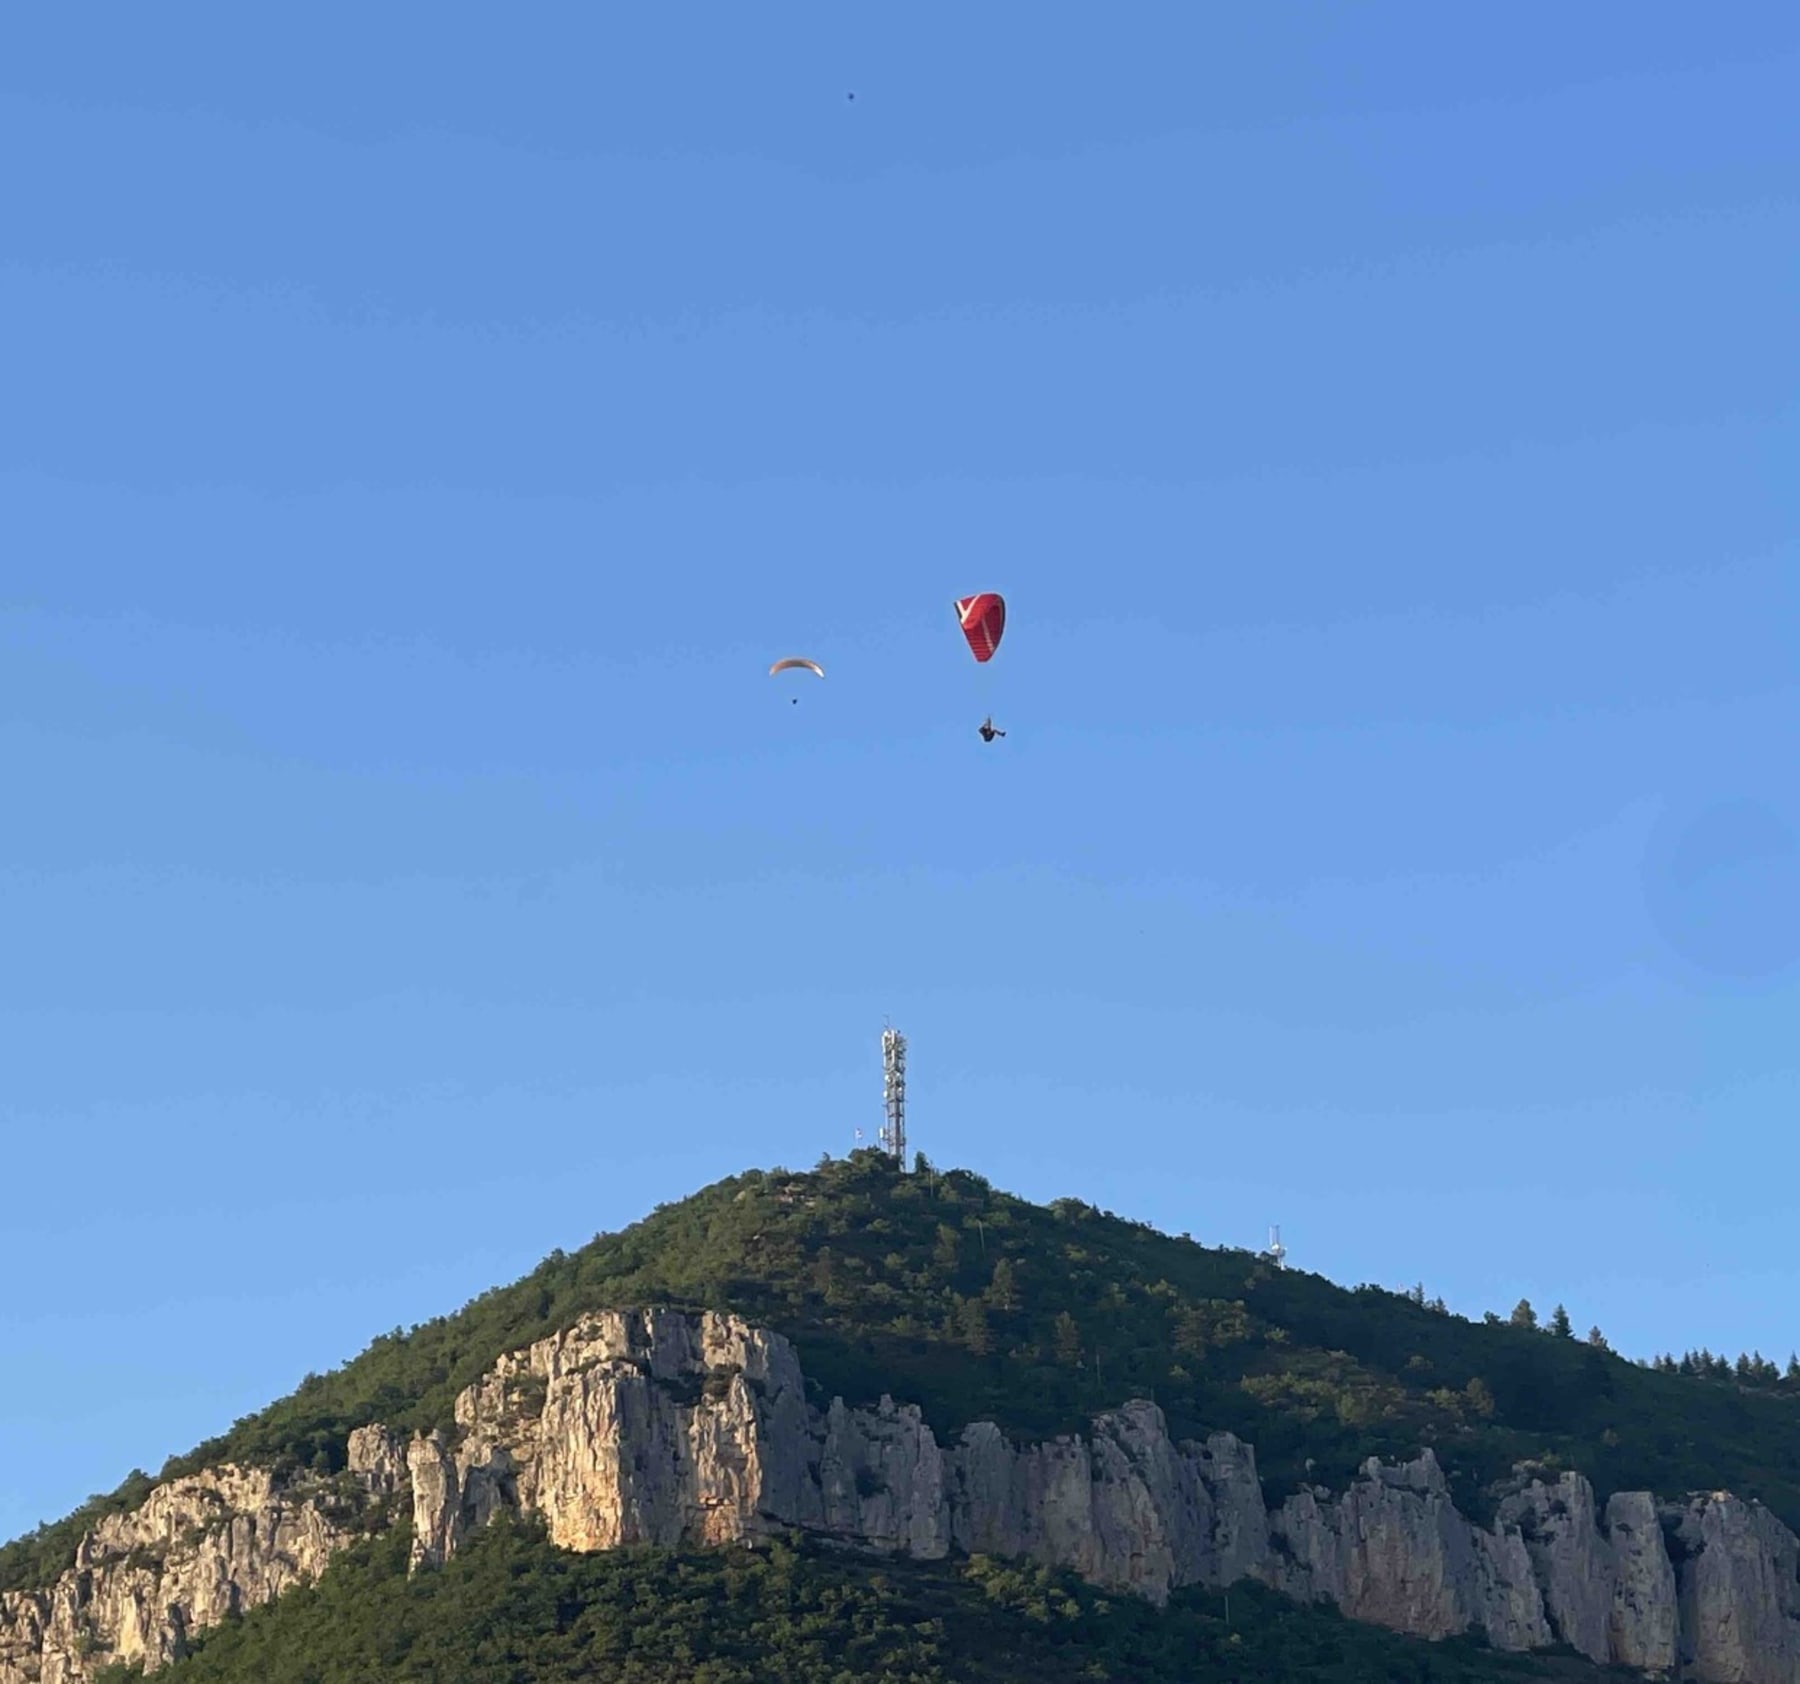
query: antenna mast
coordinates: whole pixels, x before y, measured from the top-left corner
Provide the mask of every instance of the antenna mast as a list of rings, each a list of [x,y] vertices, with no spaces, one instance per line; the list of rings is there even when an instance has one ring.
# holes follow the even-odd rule
[[[1280,1226],[1271,1226],[1270,1241],[1266,1254],[1278,1269],[1284,1267],[1284,1261],[1287,1251],[1280,1238]]]
[[[905,1124],[905,1074],[906,1040],[900,1032],[890,1027],[883,1030],[882,1042],[884,1075],[884,1103],[885,1119],[879,1138],[881,1148],[892,1156],[904,1172],[906,1161]]]

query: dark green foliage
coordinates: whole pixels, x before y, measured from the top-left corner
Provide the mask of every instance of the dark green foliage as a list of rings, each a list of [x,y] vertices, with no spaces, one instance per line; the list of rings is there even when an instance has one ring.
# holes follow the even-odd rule
[[[577,1684],[1078,1684],[1129,1679],[1141,1684],[1235,1684],[1306,1679],[1461,1684],[1593,1676],[1593,1669],[1552,1660],[1497,1656],[1462,1641],[1428,1646],[1242,1586],[1225,1599],[1217,1593],[1182,1593],[1161,1613],[1134,1597],[1108,1597],[1066,1575],[979,1559],[949,1565],[871,1560],[800,1540],[686,1556],[636,1548],[583,1556],[553,1550],[536,1528],[504,1521],[479,1535],[443,1570],[406,1579],[404,1529],[363,1545],[336,1561],[319,1584],[201,1635],[194,1653],[155,1675],[159,1684]],[[113,1667],[96,1684],[127,1684],[136,1670]]]
[[[1243,1251],[1205,1248],[1064,1198],[1042,1208],[995,1191],[980,1176],[930,1167],[904,1177],[880,1154],[864,1152],[805,1174],[747,1172],[569,1254],[555,1253],[521,1282],[486,1293],[457,1314],[378,1338],[362,1355],[163,1468],[164,1478],[228,1458],[337,1471],[351,1427],[375,1419],[406,1429],[450,1424],[452,1398],[504,1353],[561,1328],[584,1310],[661,1304],[735,1311],[792,1337],[819,1402],[875,1403],[883,1392],[919,1405],[942,1442],[973,1420],[994,1419],[1019,1439],[1080,1430],[1095,1411],[1137,1395],[1155,1399],[1179,1438],[1227,1428],[1253,1443],[1273,1503],[1303,1479],[1341,1485],[1365,1456],[1409,1457],[1433,1445],[1465,1513],[1486,1514],[1482,1488],[1523,1459],[1587,1472],[1601,1494],[1642,1487],[1669,1496],[1722,1486],[1761,1500],[1800,1528],[1800,1387],[1757,1358],[1740,1383],[1728,1362],[1635,1366],[1590,1341],[1549,1336],[1522,1302],[1513,1322],[1453,1317],[1416,1289],[1345,1288]],[[69,1564],[94,1508],[0,1551],[0,1589],[47,1581]]]
[[[991,1355],[993,1347],[991,1331],[986,1309],[979,1297],[959,1300],[957,1312],[958,1329],[963,1345],[974,1357],[985,1357]]]
[[[1671,1354],[1658,1355],[1649,1365],[1657,1371],[1692,1378],[1734,1382],[1739,1388],[1800,1394],[1800,1358],[1791,1354],[1785,1369],[1756,1352],[1740,1354],[1734,1364],[1722,1354],[1716,1356],[1706,1348],[1696,1351],[1690,1350],[1678,1359]]]
[[[994,1264],[987,1293],[988,1300],[992,1308],[1002,1313],[1011,1314],[1019,1309],[1017,1272],[1011,1259],[1001,1255]]]

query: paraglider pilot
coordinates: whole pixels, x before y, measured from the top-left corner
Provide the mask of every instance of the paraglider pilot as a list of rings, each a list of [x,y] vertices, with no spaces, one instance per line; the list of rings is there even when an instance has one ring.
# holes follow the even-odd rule
[[[1005,738],[1006,732],[994,726],[990,715],[978,729],[980,735],[985,742],[991,742],[997,737]]]

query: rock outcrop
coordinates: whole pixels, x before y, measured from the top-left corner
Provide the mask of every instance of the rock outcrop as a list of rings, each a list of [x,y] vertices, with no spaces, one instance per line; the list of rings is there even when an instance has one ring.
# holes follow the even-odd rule
[[[333,1555],[382,1517],[381,1498],[398,1495],[404,1462],[401,1440],[380,1426],[369,1426],[352,1433],[345,1475],[283,1484],[267,1469],[224,1466],[158,1485],[138,1510],[106,1517],[80,1541],[74,1566],[47,1589],[0,1594],[0,1684],[75,1684],[106,1664],[141,1661],[149,1671],[184,1654],[191,1634],[317,1578]]]
[[[1268,1510],[1251,1447],[1228,1434],[1175,1443],[1156,1405],[1139,1400],[1095,1418],[1089,1434],[1018,1446],[987,1422],[942,1445],[917,1409],[883,1398],[878,1409],[812,1408],[796,1354],[785,1339],[728,1316],[652,1312],[596,1314],[501,1361],[455,1400],[455,1431],[404,1438],[376,1424],[353,1433],[345,1475],[283,1484],[266,1471],[225,1467],[159,1487],[138,1511],[104,1521],[82,1541],[76,1566],[45,1590],[0,1597],[0,1684],[76,1684],[113,1659],[159,1665],[181,1654],[194,1631],[317,1576],[334,1553],[403,1504],[411,1507],[414,1570],[440,1565],[499,1512],[538,1515],[556,1544],[584,1552],[632,1543],[728,1545],[799,1527],[866,1549],[935,1559],[954,1551],[1030,1558],[1160,1602],[1179,1586],[1258,1580],[1299,1599],[1332,1602],[1352,1617],[1432,1639],[1475,1629],[1507,1651],[1564,1643],[1592,1660],[1724,1684],[1800,1684],[1800,1541],[1765,1509],[1718,1492],[1664,1505],[1645,1493],[1613,1493],[1601,1513],[1586,1479],[1517,1477],[1499,1496],[1494,1524],[1480,1527],[1458,1512],[1433,1453],[1397,1465],[1371,1460],[1341,1493],[1314,1486]]]
[[[1016,1447],[992,1424],[977,1424],[942,1446],[916,1410],[883,1399],[878,1410],[808,1409],[797,1359],[785,1341],[725,1317],[599,1315],[508,1359],[458,1402],[459,1445],[423,1440],[412,1449],[425,1471],[414,1483],[415,1562],[438,1561],[499,1505],[541,1513],[554,1540],[572,1548],[744,1540],[790,1526],[825,1531],[862,1546],[934,1559],[952,1550],[1027,1557],[1159,1601],[1180,1585],[1257,1579],[1299,1599],[1333,1602],[1350,1617],[1432,1639],[1475,1629],[1504,1651],[1565,1644],[1594,1662],[1745,1684],[1800,1680],[1800,1591],[1794,1535],[1763,1508],[1716,1494],[1670,1516],[1646,1493],[1614,1493],[1600,1514],[1590,1484],[1578,1474],[1515,1481],[1488,1528],[1461,1516],[1431,1450],[1402,1465],[1371,1460],[1343,1493],[1314,1488],[1267,1510],[1252,1449],[1227,1433],[1176,1445],[1155,1405],[1138,1401],[1096,1418],[1089,1436]]]
[[[743,1541],[798,1527],[878,1550],[938,1559],[954,1549],[1037,1559],[1161,1601],[1175,1585],[1240,1578],[1266,1555],[1269,1533],[1252,1451],[1227,1434],[1202,1446],[1175,1446],[1155,1405],[1138,1402],[1096,1418],[1092,1435],[1015,1448],[992,1424],[974,1424],[950,1447],[941,1446],[918,1410],[884,1397],[875,1410],[810,1409],[796,1355],[786,1340],[727,1317],[649,1313],[596,1315],[507,1359],[456,1400],[457,1442],[432,1434],[411,1444],[414,1566],[438,1564],[500,1507],[539,1514],[553,1542],[571,1549]]]
[[[1764,1679],[1800,1679],[1800,1548],[1793,1533],[1763,1508],[1722,1492],[1693,1498],[1684,1508],[1664,1510],[1662,1523],[1678,1557],[1678,1624],[1682,1662],[1691,1677],[1758,1684]]]
[[[1647,1492],[1614,1493],[1606,1505],[1604,1527],[1615,1571],[1608,1629],[1609,1650],[1616,1663],[1655,1672],[1669,1671],[1678,1655],[1679,1619],[1678,1587],[1675,1569],[1664,1543],[1657,1503]]]
[[[1304,1492],[1287,1500],[1270,1519],[1278,1554],[1261,1576],[1294,1597],[1333,1602],[1352,1618],[1435,1639],[1479,1627],[1498,1648],[1523,1649],[1544,1646],[1554,1640],[1545,1614],[1545,1595],[1518,1527],[1502,1525],[1491,1531],[1475,1527],[1456,1510],[1434,1455],[1428,1450],[1413,1462],[1391,1466],[1371,1459],[1347,1492],[1335,1499],[1323,1492]]]

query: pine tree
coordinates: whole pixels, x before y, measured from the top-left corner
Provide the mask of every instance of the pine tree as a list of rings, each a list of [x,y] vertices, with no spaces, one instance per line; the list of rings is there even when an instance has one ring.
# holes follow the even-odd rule
[[[977,1357],[985,1357],[992,1353],[993,1344],[985,1307],[979,1298],[962,1299],[958,1309],[958,1330],[963,1346]]]
[[[997,1310],[1003,1313],[1010,1313],[1019,1309],[1019,1293],[1015,1268],[1010,1259],[1002,1256],[994,1265],[987,1295],[989,1303]]]
[[[1599,1327],[1595,1325],[1590,1328],[1587,1337],[1587,1343],[1592,1347],[1604,1351],[1611,1350]]]
[[[1082,1345],[1079,1328],[1073,1317],[1066,1310],[1058,1313],[1054,1325],[1054,1349],[1057,1362],[1066,1367],[1075,1368],[1080,1366],[1082,1355]]]
[[[1522,1298],[1512,1311],[1510,1318],[1511,1326],[1535,1330],[1538,1326],[1537,1314],[1528,1300]]]
[[[1572,1338],[1572,1324],[1566,1308],[1560,1303],[1555,1306],[1550,1323],[1550,1332],[1557,1337]]]

